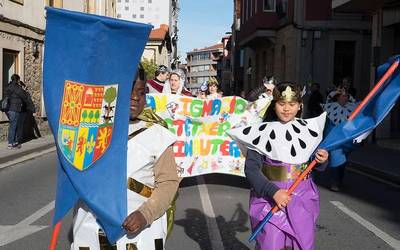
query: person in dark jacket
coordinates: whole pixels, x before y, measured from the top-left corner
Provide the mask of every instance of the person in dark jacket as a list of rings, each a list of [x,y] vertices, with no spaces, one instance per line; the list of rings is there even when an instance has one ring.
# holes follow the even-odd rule
[[[7,87],[6,92],[6,96],[9,97],[9,109],[7,113],[9,119],[8,140],[8,148],[11,149],[20,148],[21,146],[18,141],[17,134],[18,122],[23,106],[26,105],[26,110],[35,113],[35,109],[32,101],[28,93],[24,90],[20,84],[20,77],[16,74],[11,75],[11,80]]]
[[[37,124],[32,112],[27,110],[27,104],[28,103],[24,102],[18,119],[17,130],[16,139],[19,144],[21,144],[41,136],[40,131]],[[27,89],[27,87],[21,80],[19,83],[20,85],[24,90],[27,94],[27,96],[29,99],[29,103],[33,104],[32,98]]]
[[[313,83],[311,86],[311,93],[307,106],[307,117],[310,118],[316,117],[320,115],[323,111],[321,104],[323,104],[324,103],[323,96],[320,92],[320,85],[317,83]]]

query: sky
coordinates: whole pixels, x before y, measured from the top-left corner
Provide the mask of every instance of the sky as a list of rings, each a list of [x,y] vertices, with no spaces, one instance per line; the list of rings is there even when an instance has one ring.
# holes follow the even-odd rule
[[[233,19],[233,0],[180,0],[179,3],[180,11],[178,19],[178,38],[179,36],[178,45],[178,53],[181,57],[180,58],[181,62],[185,62],[186,52],[192,51],[195,48],[204,48],[215,44],[220,43],[222,37],[226,35],[225,32],[230,32]]]

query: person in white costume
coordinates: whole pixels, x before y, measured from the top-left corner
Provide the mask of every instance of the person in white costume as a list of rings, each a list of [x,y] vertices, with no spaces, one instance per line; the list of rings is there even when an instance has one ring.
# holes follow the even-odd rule
[[[139,67],[135,85],[132,91],[131,97],[129,135],[127,157],[127,205],[128,215],[122,226],[128,232],[113,245],[109,244],[101,228],[96,221],[95,216],[86,205],[81,202],[77,207],[73,225],[73,231],[74,241],[70,248],[74,250],[95,250],[99,249],[136,250],[155,250],[164,249],[167,232],[167,218],[166,211],[171,203],[177,190],[179,183],[172,146],[176,139],[174,135],[167,129],[159,124],[165,125],[162,120],[147,109],[144,110],[145,102],[145,76],[143,68]],[[151,138],[158,138],[152,141]]]

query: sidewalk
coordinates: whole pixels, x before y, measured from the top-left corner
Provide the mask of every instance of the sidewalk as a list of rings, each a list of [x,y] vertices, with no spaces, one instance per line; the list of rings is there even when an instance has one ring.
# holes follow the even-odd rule
[[[32,140],[28,142],[24,143],[20,149],[7,149],[7,141],[0,142],[0,169],[28,160],[50,152],[55,151],[55,145],[54,140],[52,135],[48,135]]]
[[[400,142],[392,142],[389,144],[385,142],[385,144],[380,143],[381,146],[371,144],[367,144],[359,148],[351,153],[348,159],[349,161],[349,167],[368,174],[400,185]],[[24,143],[20,149],[15,149],[11,150],[7,148],[7,141],[0,142],[0,169],[13,165],[17,163],[31,159],[47,153],[55,151],[55,143],[52,135],[49,135]]]

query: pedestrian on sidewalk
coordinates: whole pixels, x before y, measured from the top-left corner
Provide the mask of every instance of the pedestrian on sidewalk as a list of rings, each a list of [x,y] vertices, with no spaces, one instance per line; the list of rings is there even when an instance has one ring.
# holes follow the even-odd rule
[[[26,105],[26,110],[35,113],[35,108],[29,94],[25,91],[21,85],[20,80],[20,76],[16,74],[11,75],[11,80],[7,87],[6,92],[6,96],[9,97],[9,109],[7,115],[9,119],[8,140],[8,149],[17,149],[21,148],[21,143],[22,143],[20,136],[21,132],[19,132],[22,128],[21,129],[22,124],[19,124],[20,115],[23,110],[23,106]]]
[[[248,148],[245,165],[245,175],[251,186],[249,214],[253,230],[275,204],[281,209],[271,219],[262,232],[258,235],[256,249],[270,250],[283,249],[314,249],[314,243],[316,222],[319,214],[319,195],[315,184],[310,176],[306,177],[290,197],[287,192],[288,189],[307,166],[309,160],[322,139],[323,127],[325,120],[324,114],[319,117],[307,120],[300,119],[302,104],[301,89],[299,85],[288,82],[284,82],[277,85],[273,91],[273,99],[264,117],[266,123],[252,127],[245,128],[241,134],[244,143]],[[320,164],[326,162],[329,154],[326,150],[318,149],[315,154],[316,161]]]
[[[310,118],[315,117],[320,115],[323,111],[321,104],[325,103],[324,102],[324,99],[322,94],[320,92],[320,84],[318,83],[312,83],[311,88],[311,94],[308,101],[307,108],[307,117]]]
[[[118,250],[135,249],[141,250],[154,249],[164,249],[167,232],[167,217],[166,212],[173,199],[179,184],[177,169],[172,146],[176,139],[174,135],[166,128],[159,124],[161,120],[149,109],[144,109],[146,102],[145,97],[146,93],[145,74],[143,69],[140,65],[137,73],[136,80],[131,95],[130,118],[127,160],[127,205],[129,214],[126,218],[122,226],[128,233],[118,240],[115,245],[110,246],[104,233],[97,221],[95,216],[84,203],[80,202],[77,208],[73,226],[74,240],[70,249],[77,250],[85,248],[96,249],[114,249]],[[156,137],[159,140],[151,140]]]
[[[20,80],[20,84],[23,89],[26,93],[27,98],[28,102],[23,102],[20,114],[18,121],[17,130],[17,141],[21,144],[36,138],[41,137],[40,130],[39,132],[38,126],[35,119],[35,115],[26,107],[29,105],[34,106],[31,96],[28,91],[27,88],[26,84],[21,81]]]

